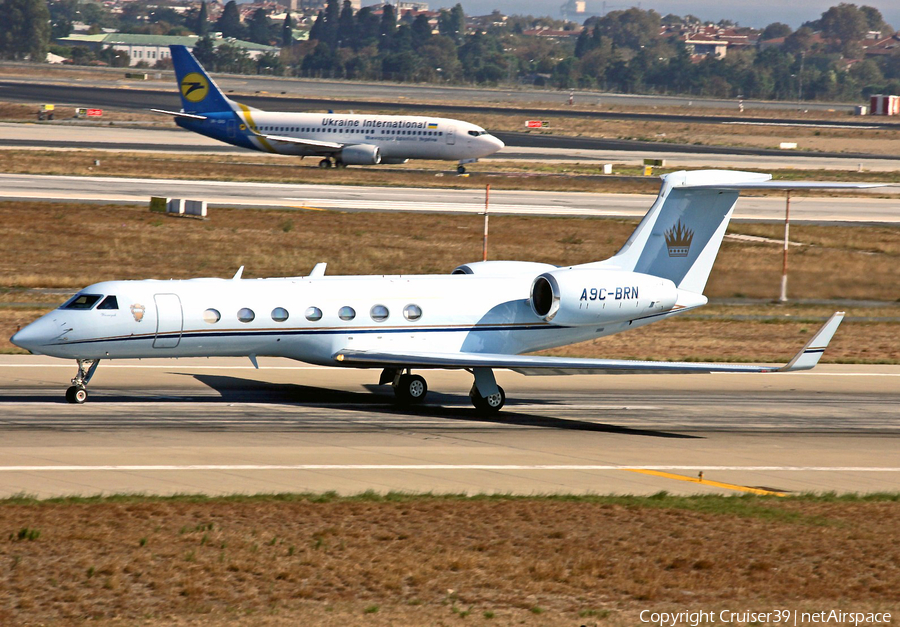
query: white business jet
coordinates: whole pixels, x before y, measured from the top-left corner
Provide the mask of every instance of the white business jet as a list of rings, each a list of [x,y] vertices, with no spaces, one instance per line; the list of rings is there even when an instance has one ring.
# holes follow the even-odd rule
[[[214,139],[249,149],[284,155],[323,157],[318,166],[324,168],[354,165],[401,164],[411,159],[456,160],[458,174],[466,173],[465,165],[502,150],[504,143],[477,125],[458,120],[435,117],[317,113],[267,112],[238,103],[226,97],[187,48],[174,44],[170,49],[182,103],[182,111],[151,110],[173,116],[178,126]]]
[[[320,365],[383,369],[380,384],[392,383],[399,402],[421,402],[428,391],[424,378],[410,371],[435,368],[466,369],[475,376],[470,396],[475,407],[486,412],[500,410],[506,396],[495,380],[493,368],[508,368],[527,375],[608,372],[758,372],[784,372],[814,368],[844,316],[837,312],[786,366],[769,366],[588,359],[530,356],[523,353],[562,346],[643,326],[696,308],[708,302],[703,292],[739,194],[743,189],[850,188],[873,187],[865,184],[771,182],[769,175],[718,170],[665,174],[657,200],[621,250],[608,260],[567,267],[532,262],[492,261],[464,264],[448,275],[325,276],[325,263],[318,264],[309,276],[244,280],[240,269],[232,279],[109,281],[88,286],[56,309],[16,333],[10,341],[34,353],[76,359],[79,368],[65,397],[73,404],[87,399],[86,387],[102,359],[171,357],[242,356],[257,364],[257,356],[284,357]]]

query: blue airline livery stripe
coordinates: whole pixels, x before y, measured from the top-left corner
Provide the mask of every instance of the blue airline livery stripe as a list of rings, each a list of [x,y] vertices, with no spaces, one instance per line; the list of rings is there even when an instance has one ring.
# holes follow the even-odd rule
[[[183,337],[192,338],[237,337],[245,336],[250,337],[317,335],[392,333],[431,333],[454,332],[484,332],[520,330],[563,329],[567,327],[543,324],[466,326],[458,327],[405,328],[347,328],[266,330],[187,331],[155,333],[60,342],[54,345],[68,345],[143,340],[158,338],[170,338]]]

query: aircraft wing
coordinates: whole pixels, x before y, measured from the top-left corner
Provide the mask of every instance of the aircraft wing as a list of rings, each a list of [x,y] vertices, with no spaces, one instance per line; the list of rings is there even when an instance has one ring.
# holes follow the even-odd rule
[[[460,369],[475,368],[507,368],[526,375],[552,375],[622,373],[632,374],[649,373],[707,373],[720,372],[743,373],[786,372],[812,369],[819,361],[844,316],[844,312],[836,312],[788,364],[781,366],[687,362],[642,361],[574,358],[478,353],[401,353],[358,350],[343,350],[335,354],[334,359],[340,365],[358,367],[391,367]]]
[[[317,149],[323,152],[339,152],[344,146],[344,144],[333,142],[321,141],[291,137],[265,134],[257,132],[253,135],[271,142],[285,143]]]

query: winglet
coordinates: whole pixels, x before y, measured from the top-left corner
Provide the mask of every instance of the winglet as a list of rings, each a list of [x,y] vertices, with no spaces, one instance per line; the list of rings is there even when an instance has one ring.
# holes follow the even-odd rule
[[[802,350],[798,352],[788,364],[778,369],[778,372],[787,372],[811,369],[816,366],[844,317],[844,312],[836,312],[821,328],[805,346]]]

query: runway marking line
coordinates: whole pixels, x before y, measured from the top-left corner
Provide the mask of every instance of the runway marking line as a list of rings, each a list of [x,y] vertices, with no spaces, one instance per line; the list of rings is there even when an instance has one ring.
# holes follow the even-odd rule
[[[271,471],[275,470],[306,471],[345,470],[349,471],[404,470],[425,471],[460,470],[511,471],[624,471],[639,472],[706,484],[746,489],[742,486],[735,486],[667,473],[666,471],[749,471],[820,472],[900,472],[900,467],[837,467],[765,466],[702,466],[656,465],[639,466],[629,465],[572,465],[534,464],[530,465],[502,464],[283,464],[183,464],[179,465],[46,465],[0,466],[0,472],[85,471]],[[757,488],[745,488],[752,491]]]
[[[654,476],[700,484],[715,487],[744,492],[761,495],[773,495],[781,497],[788,496],[783,492],[775,491],[708,480],[697,477],[692,477],[676,474],[654,470],[635,468],[629,468],[623,470]]]

